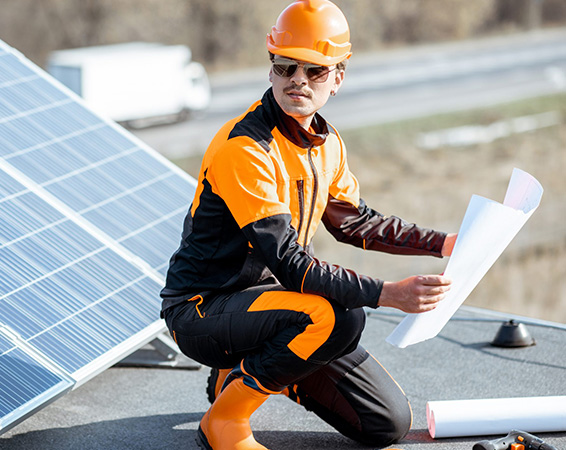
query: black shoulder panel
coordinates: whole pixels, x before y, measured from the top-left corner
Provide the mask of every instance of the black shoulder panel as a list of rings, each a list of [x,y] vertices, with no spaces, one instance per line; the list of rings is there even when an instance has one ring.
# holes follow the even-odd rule
[[[270,144],[273,139],[272,131],[276,126],[274,115],[269,112],[269,102],[265,102],[267,93],[262,97],[262,102],[254,110],[247,113],[242,120],[237,123],[230,133],[228,139],[244,136],[251,138],[260,145],[268,152],[270,151]]]

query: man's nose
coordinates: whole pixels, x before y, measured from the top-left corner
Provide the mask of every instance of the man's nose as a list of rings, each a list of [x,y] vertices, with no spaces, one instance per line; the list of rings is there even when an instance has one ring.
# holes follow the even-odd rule
[[[291,81],[292,81],[296,84],[305,84],[308,82],[308,78],[305,72],[303,64],[299,64],[296,71],[295,72],[291,77]]]

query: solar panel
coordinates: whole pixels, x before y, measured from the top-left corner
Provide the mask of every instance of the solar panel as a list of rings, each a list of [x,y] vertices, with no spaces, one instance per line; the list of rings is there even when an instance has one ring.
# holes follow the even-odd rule
[[[56,367],[50,367],[49,361],[42,361],[40,356],[35,354],[34,350],[21,341],[17,343],[18,337],[12,335],[7,328],[1,327],[0,332],[0,382],[0,386],[9,386],[10,390],[4,389],[0,398],[0,431],[3,431],[25,419],[41,406],[55,399],[69,391],[75,382],[63,373],[57,371]],[[26,374],[25,379],[20,375]]]
[[[170,256],[177,247],[183,219],[195,188],[195,180],[115,124],[92,113],[77,96],[61,85],[15,50],[0,41],[0,433],[4,431],[71,388],[76,387],[151,340],[165,329],[159,317],[160,299],[159,295]]]

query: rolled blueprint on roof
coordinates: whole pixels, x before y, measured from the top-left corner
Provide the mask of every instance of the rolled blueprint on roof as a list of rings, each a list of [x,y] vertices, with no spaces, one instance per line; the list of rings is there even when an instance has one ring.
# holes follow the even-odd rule
[[[511,178],[503,204],[476,195],[472,196],[458,234],[453,251],[443,275],[452,279],[452,288],[434,310],[418,314],[408,314],[386,339],[388,343],[402,348],[435,337],[457,310],[540,204],[543,188],[535,178],[520,169],[514,169]]]
[[[506,434],[513,429],[519,429],[530,433],[545,432],[559,432],[566,431],[566,396],[549,396],[547,397],[536,397],[489,399],[440,401],[428,401],[426,409],[428,429],[432,438],[438,438]]]

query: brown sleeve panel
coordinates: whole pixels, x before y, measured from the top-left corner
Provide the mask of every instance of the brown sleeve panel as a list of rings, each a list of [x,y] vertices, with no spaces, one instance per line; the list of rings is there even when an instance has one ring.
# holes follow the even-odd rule
[[[322,220],[326,228],[338,241],[350,244],[361,248],[395,254],[416,255],[426,255],[442,257],[441,251],[446,235],[445,233],[420,227],[394,216],[387,217],[367,206],[361,198],[360,205],[356,207],[350,203],[330,198]]]

